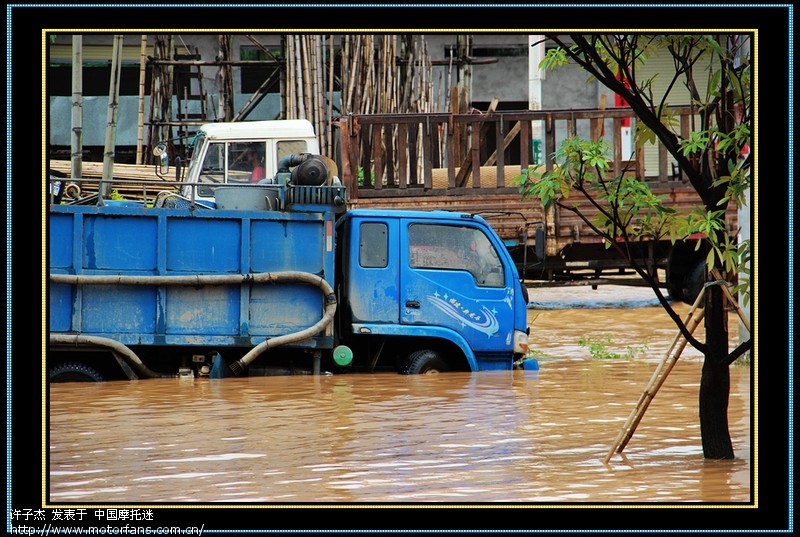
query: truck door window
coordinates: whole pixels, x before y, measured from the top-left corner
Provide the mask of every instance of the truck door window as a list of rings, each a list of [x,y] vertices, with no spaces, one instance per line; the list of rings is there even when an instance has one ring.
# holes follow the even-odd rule
[[[377,222],[373,223],[362,223],[360,227],[359,262],[362,267],[371,268],[385,268],[388,263],[388,236],[386,224]]]
[[[472,274],[477,285],[491,287],[505,287],[503,267],[496,250],[484,233],[479,229],[470,227],[432,224],[412,224],[408,230],[410,264],[411,268],[457,270],[465,270]]]
[[[204,158],[199,179],[201,184],[197,192],[202,196],[213,196],[213,188],[209,186],[203,186],[202,183],[213,184],[232,183],[245,184],[254,183],[265,177],[263,158],[266,146],[265,141],[258,142],[245,141],[241,142],[209,142]]]
[[[213,196],[213,188],[206,184],[220,184],[225,182],[225,143],[209,143],[206,150],[200,170],[198,193],[201,196]]]
[[[228,144],[228,174],[227,183],[249,184],[256,183],[265,178],[264,160],[265,148],[265,141],[257,142],[248,141],[244,142],[232,142]]]

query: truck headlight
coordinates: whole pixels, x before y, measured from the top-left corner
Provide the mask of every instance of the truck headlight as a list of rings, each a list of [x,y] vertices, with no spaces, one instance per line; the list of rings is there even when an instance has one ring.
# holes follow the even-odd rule
[[[528,340],[528,335],[526,332],[519,330],[515,330],[514,335],[513,346],[513,350],[514,354],[526,355],[528,351],[529,347]]]

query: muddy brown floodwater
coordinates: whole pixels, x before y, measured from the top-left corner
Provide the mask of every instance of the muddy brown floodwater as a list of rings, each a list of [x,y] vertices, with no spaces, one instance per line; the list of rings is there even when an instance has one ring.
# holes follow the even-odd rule
[[[90,504],[233,503],[488,503],[750,502],[752,493],[751,366],[732,365],[729,422],[736,458],[725,462],[703,459],[698,418],[698,393],[702,356],[688,346],[649,407],[622,454],[614,454],[606,465],[603,461],[678,331],[647,290],[610,286],[605,288],[531,289],[531,345],[540,359],[540,371],[525,371],[404,376],[394,374],[203,379],[157,379],[129,382],[51,384],[49,388],[49,502]],[[730,313],[731,342],[738,339],[738,320]],[[675,305],[682,317],[689,306]]]

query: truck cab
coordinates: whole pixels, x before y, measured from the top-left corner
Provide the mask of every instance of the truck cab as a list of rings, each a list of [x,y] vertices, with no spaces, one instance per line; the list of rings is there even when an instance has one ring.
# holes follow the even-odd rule
[[[426,373],[428,369],[476,371],[512,368],[511,355],[518,361],[527,352],[528,338],[527,316],[528,290],[521,284],[516,267],[497,235],[481,216],[435,211],[353,209],[344,216],[342,239],[345,243],[342,263],[343,329],[355,345],[358,340],[379,342],[385,363],[387,352],[394,355],[390,361],[399,372],[409,374]]]
[[[214,204],[214,190],[218,185],[268,183],[274,179],[282,159],[295,154],[319,154],[319,144],[312,125],[308,120],[273,120],[207,124],[202,126],[195,137],[194,147],[184,180],[187,184],[180,190],[183,196],[209,206]]]

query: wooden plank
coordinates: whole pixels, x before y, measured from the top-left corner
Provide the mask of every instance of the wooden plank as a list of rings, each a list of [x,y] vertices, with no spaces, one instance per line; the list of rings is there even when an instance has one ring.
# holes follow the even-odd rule
[[[474,124],[472,129],[471,154],[471,164],[473,183],[473,188],[480,188],[480,150],[482,145],[483,135],[483,124],[479,129],[476,123]],[[466,181],[466,176],[464,180]]]
[[[384,164],[386,172],[386,185],[391,187],[396,185],[395,174],[393,140],[393,133],[394,129],[393,125],[388,124],[383,126],[384,142]]]
[[[495,151],[497,165],[496,182],[496,186],[501,187],[505,187],[504,168],[505,144],[500,151]],[[500,140],[503,136],[503,123],[502,119],[496,123],[496,134],[495,139]]]
[[[448,125],[447,142],[448,174],[448,188],[455,188],[456,184],[456,176],[454,166],[456,156],[455,147],[454,123],[451,117]]]
[[[408,158],[409,180],[409,184],[414,185],[419,184],[420,180],[418,174],[417,159],[418,161],[417,146],[416,142],[419,124],[415,123],[412,123],[408,125],[408,138],[409,142],[408,147]],[[403,156],[402,153],[400,159]]]
[[[480,149],[485,141],[485,136],[489,128],[489,123],[482,120],[473,123],[472,150],[465,158],[456,177],[456,184],[459,188],[465,186],[468,176],[472,171],[473,166],[480,167],[480,162],[479,155]],[[493,98],[487,110],[486,115],[492,115],[494,112],[499,101],[497,98]],[[475,131],[476,127],[476,123],[480,123],[477,134]],[[475,152],[478,152],[478,158],[475,158]],[[477,176],[473,173],[473,180]]]
[[[384,154],[382,146],[382,133],[383,125],[373,125],[372,129],[372,144],[371,144],[374,160],[374,175],[373,188],[379,190],[383,188],[384,160]]]
[[[520,129],[520,164],[522,169],[527,169],[531,163],[530,156],[530,121],[519,121]]]
[[[353,170],[353,165],[356,161],[351,159],[356,158],[353,152],[353,147],[350,129],[351,123],[348,119],[342,118],[339,122],[341,140],[346,144],[342,149],[342,177],[341,177],[347,189],[347,195],[348,199],[356,199],[358,196],[358,186],[354,177],[357,177]]]
[[[399,124],[397,137],[398,147],[398,182],[399,188],[403,189],[407,188],[408,178],[408,162],[406,158],[408,147],[408,129],[406,124]]]
[[[155,172],[155,166],[151,164],[144,165],[126,164],[115,163],[113,170],[113,178],[132,179],[147,181],[163,181]],[[82,174],[84,178],[101,178],[103,173],[103,162],[90,162],[82,161]],[[48,164],[49,169],[63,173],[70,177],[71,173],[71,162],[68,160],[52,160]]]
[[[421,127],[423,130],[422,135],[423,139],[422,148],[423,178],[425,188],[429,190],[432,186],[432,177],[431,152],[430,139],[428,125],[423,124]]]

